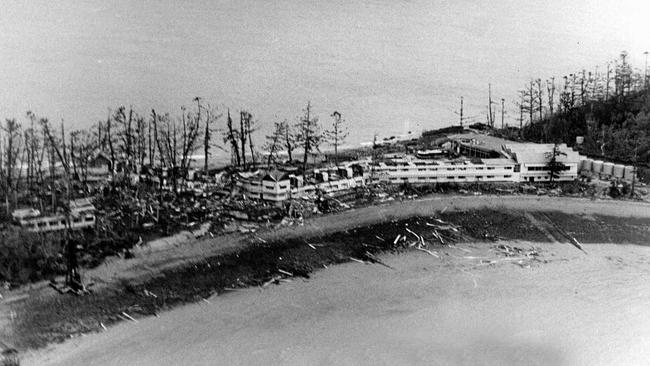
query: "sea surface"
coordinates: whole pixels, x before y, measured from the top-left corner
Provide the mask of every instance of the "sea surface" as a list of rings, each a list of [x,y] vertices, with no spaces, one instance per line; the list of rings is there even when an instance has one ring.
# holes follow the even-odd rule
[[[464,96],[464,114],[468,122],[484,122],[487,112],[489,83],[499,124],[503,97],[505,123],[516,124],[516,94],[530,78],[558,77],[583,69],[604,71],[606,61],[615,59],[622,50],[627,50],[635,67],[644,67],[644,51],[650,48],[650,23],[643,20],[650,6],[642,1],[469,1],[342,0],[324,1],[301,0],[173,1],[168,0],[116,1],[24,1],[0,0],[0,117],[24,120],[27,109],[58,123],[62,118],[69,128],[86,128],[107,116],[109,108],[131,104],[139,113],[148,115],[152,108],[178,116],[182,105],[192,108],[196,95],[225,114],[228,108],[236,116],[241,108],[253,113],[259,127],[255,142],[259,147],[274,121],[295,122],[309,100],[323,125],[330,125],[333,110],[342,113],[350,131],[348,146],[372,140],[374,133],[382,137],[459,123],[460,98]]]

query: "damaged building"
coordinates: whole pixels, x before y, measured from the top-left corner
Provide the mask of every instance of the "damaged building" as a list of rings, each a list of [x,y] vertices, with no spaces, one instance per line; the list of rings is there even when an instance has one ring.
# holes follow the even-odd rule
[[[420,184],[478,182],[544,182],[550,180],[550,173],[547,167],[549,155],[553,150],[554,144],[517,143],[490,136],[473,134],[451,136],[451,148],[454,153],[461,156],[455,159],[423,159],[416,156],[402,156],[374,163],[372,167],[372,181],[398,184],[403,183]],[[558,174],[558,181],[568,181],[576,179],[581,162],[584,158],[564,144],[557,145],[561,154],[555,158],[565,166]]]
[[[281,202],[286,200],[320,192],[325,194],[364,186],[367,182],[368,176],[366,162],[355,162],[336,167],[317,169],[304,176],[279,170],[248,172],[238,172],[236,178],[236,185],[240,193],[251,198],[274,202]]]

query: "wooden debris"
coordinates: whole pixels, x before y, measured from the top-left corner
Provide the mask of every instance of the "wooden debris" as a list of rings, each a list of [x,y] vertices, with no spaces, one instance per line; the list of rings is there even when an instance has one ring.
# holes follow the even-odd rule
[[[366,257],[370,259],[373,263],[376,263],[384,266],[391,269],[395,269],[394,268],[386,264],[373,254],[367,251],[365,253]]]
[[[422,251],[431,255],[437,258],[439,258],[439,257],[436,253],[424,248],[420,247],[416,247],[416,249]]]
[[[125,312],[120,313],[126,318],[129,320],[133,321],[133,322],[137,323],[138,321]]]
[[[368,263],[366,262],[361,260],[353,257],[348,257],[352,260],[359,263],[366,264]]]
[[[397,244],[397,243],[401,237],[401,236],[402,235],[398,234],[395,239],[393,243],[393,244]]]
[[[265,282],[262,286],[262,288],[264,288],[273,283],[278,281],[283,277],[279,276],[274,276],[269,280]]]
[[[384,239],[379,236],[376,235],[375,237],[381,241],[386,241]]]
[[[279,272],[288,276],[293,277],[294,275],[290,272],[286,271],[282,269],[278,269],[278,273]]]
[[[420,240],[420,236],[411,230],[407,227],[406,226],[405,230],[415,236],[417,240]]]

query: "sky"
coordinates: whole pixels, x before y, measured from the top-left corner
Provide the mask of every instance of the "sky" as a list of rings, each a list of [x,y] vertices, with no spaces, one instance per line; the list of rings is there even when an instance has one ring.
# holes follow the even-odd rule
[[[275,120],[294,121],[309,100],[325,126],[331,122],[330,113],[338,110],[350,125],[350,144],[371,140],[375,132],[381,136],[456,124],[461,95],[465,99],[465,114],[483,122],[486,108],[488,83],[492,85],[493,99],[506,98],[507,122],[515,123],[514,100],[529,79],[557,77],[585,69],[600,68],[626,50],[634,67],[643,68],[645,60],[643,52],[650,49],[650,2],[602,0],[492,1],[349,0],[317,1],[305,0],[171,1],[167,0],[119,1],[22,1],[0,0],[0,117],[24,120],[28,109],[53,121],[65,120],[67,128],[86,129],[120,105],[131,105],[142,114],[148,115],[151,109],[178,115],[181,106],[191,106],[196,95],[224,113],[229,107],[236,115],[241,108],[252,112],[263,134]]]

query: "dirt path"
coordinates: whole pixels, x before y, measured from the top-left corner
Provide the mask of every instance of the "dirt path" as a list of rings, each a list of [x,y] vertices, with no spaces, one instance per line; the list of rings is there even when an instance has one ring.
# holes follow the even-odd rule
[[[473,209],[484,207],[524,211],[559,211],[572,214],[600,214],[619,217],[650,217],[650,204],[646,203],[615,201],[594,201],[585,199],[558,197],[510,196],[435,196],[414,200],[410,200],[354,209],[332,215],[318,216],[306,221],[303,226],[293,226],[259,232],[252,236],[253,240],[265,240],[269,241],[291,237],[314,236],[416,215],[426,216],[443,210],[450,211]],[[135,258],[127,261],[116,259],[86,273],[87,278],[100,282],[111,282],[118,278],[145,278],[162,269],[177,266],[183,263],[208,256],[224,254],[243,247],[250,239],[241,235],[235,234],[220,237],[208,238],[164,250],[150,252],[145,250],[137,254]]]

